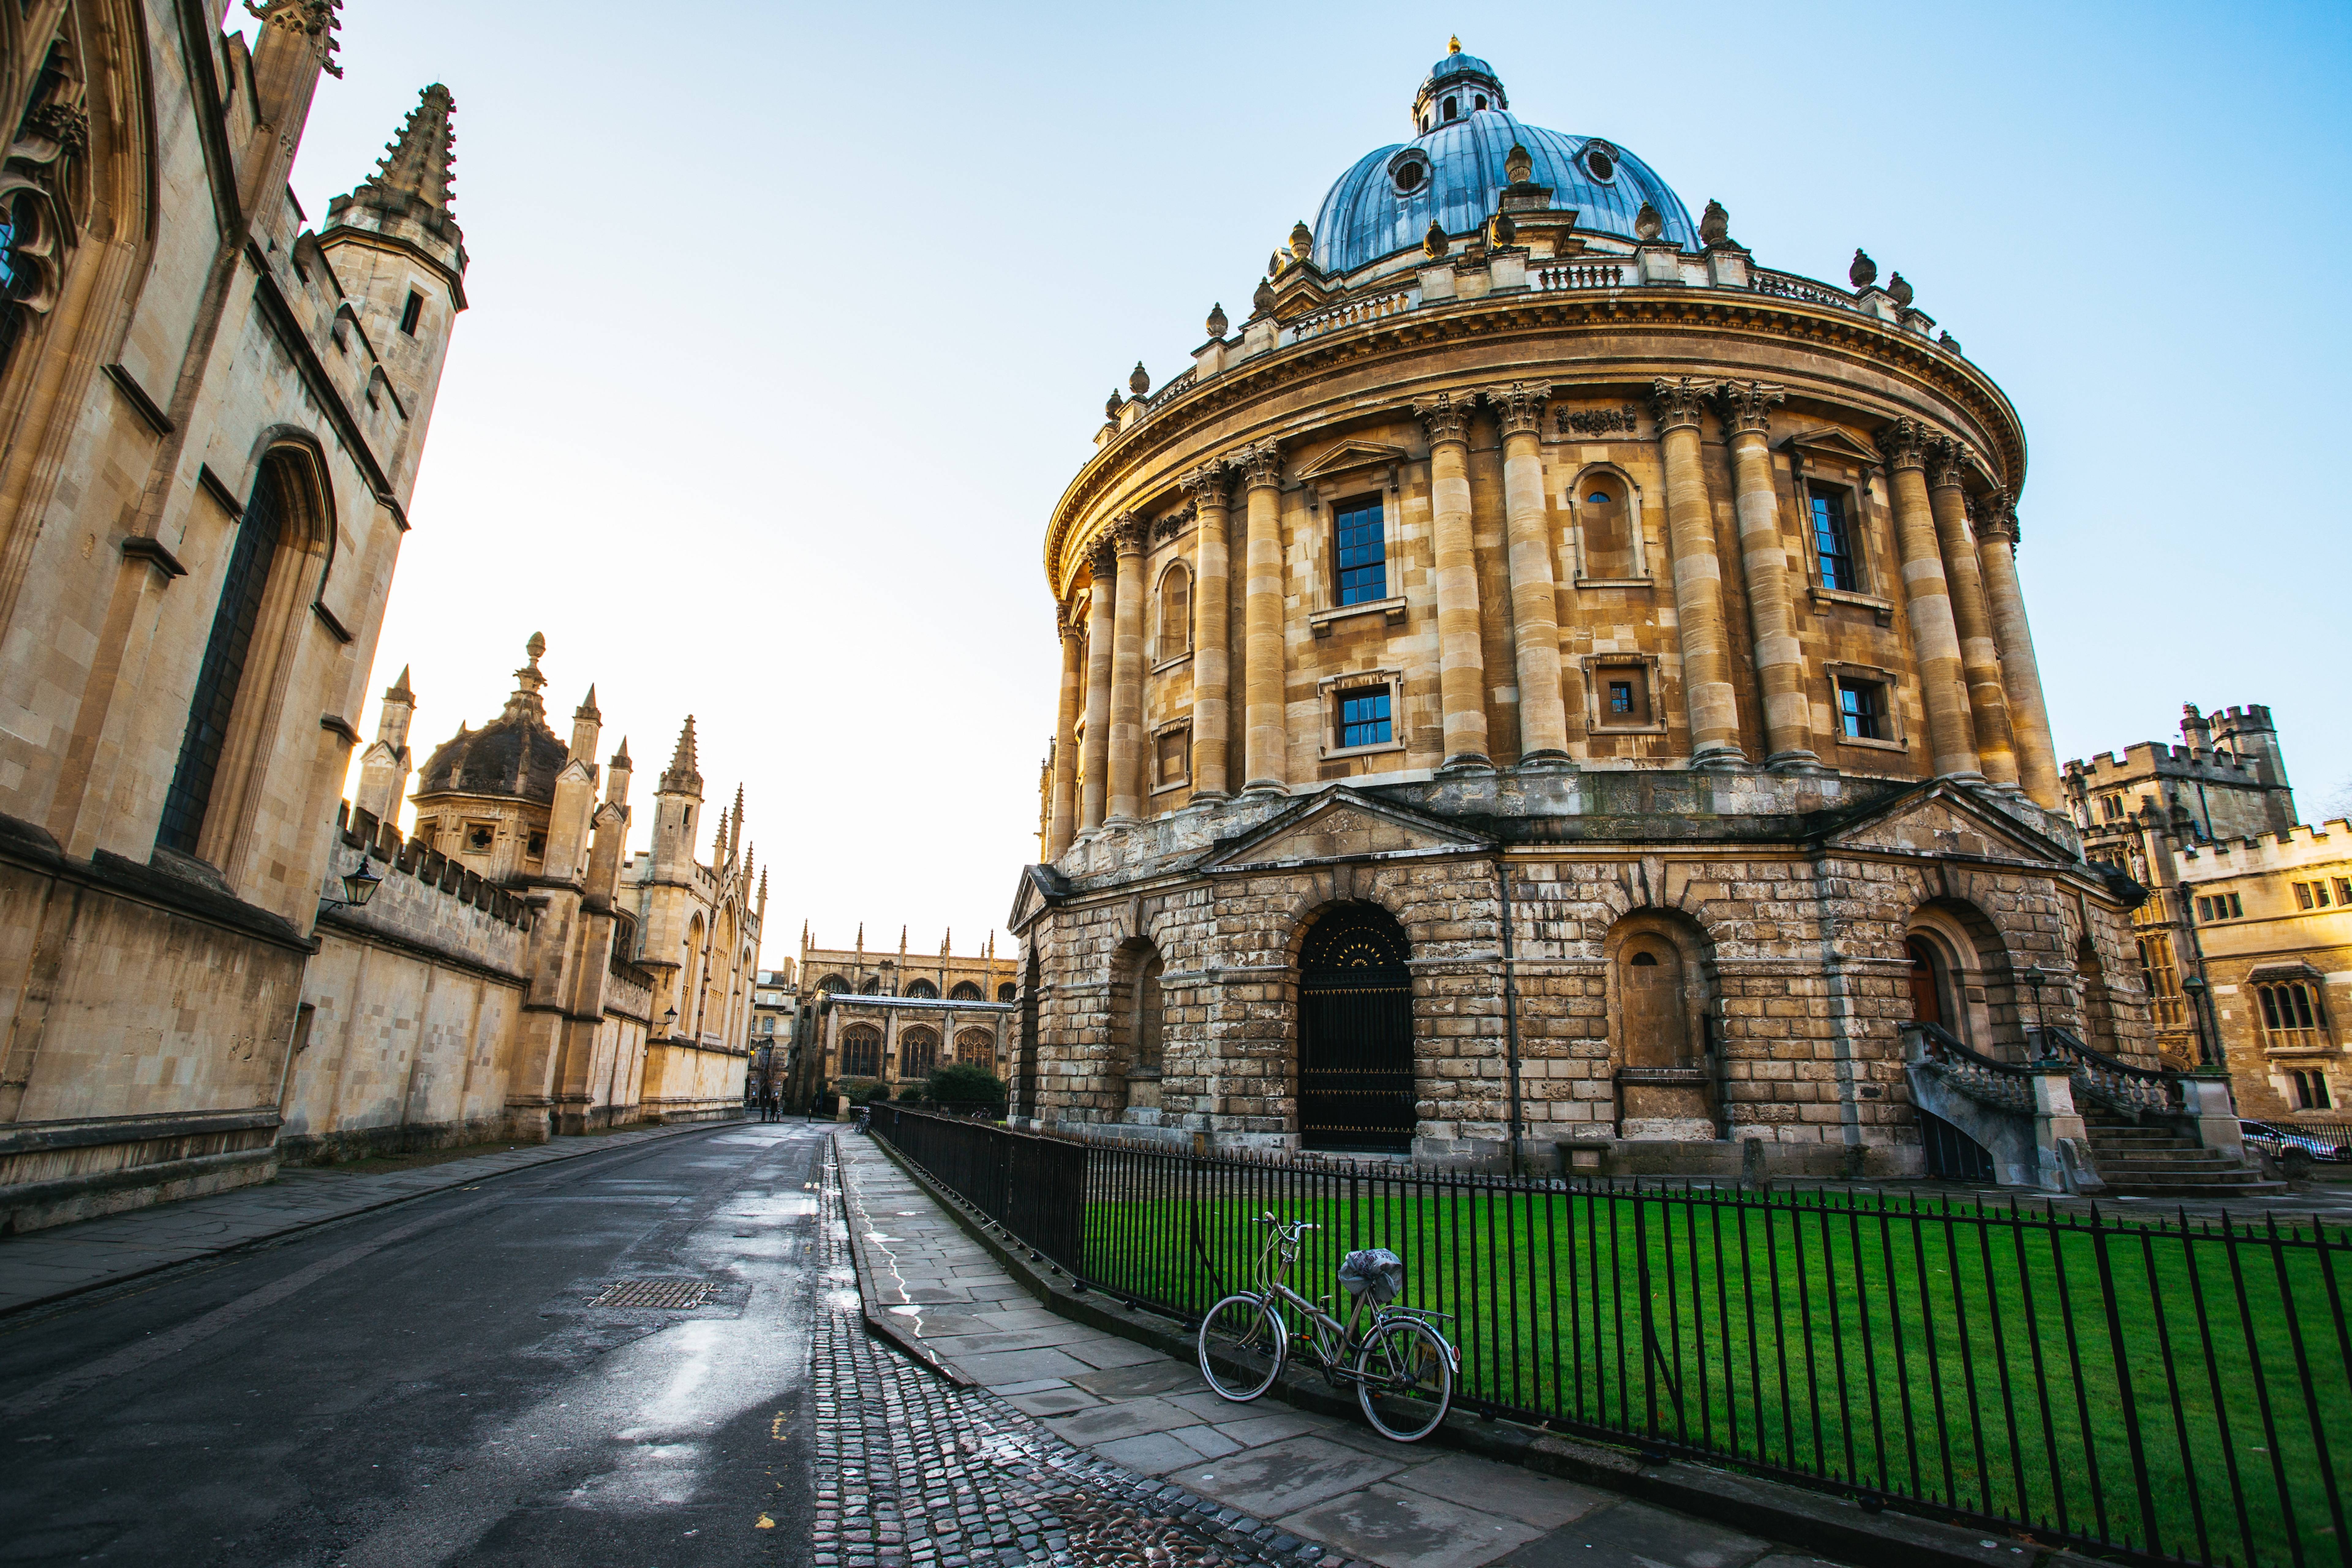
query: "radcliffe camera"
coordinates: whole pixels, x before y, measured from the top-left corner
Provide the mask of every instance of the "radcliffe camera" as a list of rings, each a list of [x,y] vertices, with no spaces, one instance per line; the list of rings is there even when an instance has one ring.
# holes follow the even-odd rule
[[[2330,468],[2342,311],[2280,315],[2239,214],[2284,211],[2299,266],[2339,253],[2352,30],[2330,10],[2072,12],[1761,14],[824,11],[724,0],[686,13],[433,0],[23,0],[0,25],[0,1562],[210,1568],[2352,1568],[2352,742],[2333,674],[2352,660]]]

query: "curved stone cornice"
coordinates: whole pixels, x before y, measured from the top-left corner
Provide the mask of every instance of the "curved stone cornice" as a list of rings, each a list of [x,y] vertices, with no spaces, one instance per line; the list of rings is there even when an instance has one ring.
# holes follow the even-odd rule
[[[1505,436],[1520,434],[1541,435],[1542,420],[1550,392],[1549,382],[1533,383],[1515,380],[1507,384],[1489,388],[1484,395]]]
[[[1457,399],[1454,393],[1441,392],[1431,397],[1413,401],[1412,413],[1423,423],[1432,446],[1445,443],[1467,444],[1471,399],[1467,394]]]
[[[1573,339],[1637,332],[1657,335],[1670,348],[1689,338],[1692,361],[1727,358],[1700,347],[1711,339],[1784,352],[1793,345],[1822,355],[1821,390],[1800,389],[1785,369],[1780,375],[1799,395],[1832,397],[1830,375],[1841,363],[1897,382],[1895,389],[1854,385],[1833,393],[1863,418],[1892,419],[1906,413],[1904,392],[1946,404],[1980,434],[1990,476],[2020,490],[2028,459],[2024,433],[2013,405],[1989,375],[1951,350],[1873,318],[1800,300],[1727,290],[1658,288],[1489,297],[1385,317],[1254,358],[1196,382],[1098,450],[1071,479],[1055,506],[1044,543],[1048,579],[1060,585],[1079,559],[1070,535],[1085,508],[1161,455],[1198,442],[1202,427],[1259,400],[1333,370],[1412,361],[1434,348],[1475,341],[1527,346],[1547,360],[1596,362]],[[1654,350],[1597,382],[1636,386],[1663,369]],[[1258,427],[1272,434],[1279,423],[1271,418]]]
[[[1725,381],[1717,390],[1727,436],[1752,434],[1769,435],[1769,408],[1785,401],[1785,388],[1758,381]]]
[[[1925,469],[1933,448],[1945,439],[1921,421],[1903,415],[1893,421],[1876,434],[1876,444],[1891,469],[1915,468]]]
[[[1680,428],[1702,429],[1705,404],[1715,389],[1714,382],[1696,378],[1654,378],[1650,392],[1658,434]]]

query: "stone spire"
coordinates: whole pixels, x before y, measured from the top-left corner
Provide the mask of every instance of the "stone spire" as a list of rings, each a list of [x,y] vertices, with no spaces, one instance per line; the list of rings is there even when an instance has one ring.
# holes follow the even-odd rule
[[[404,665],[394,684],[383,694],[385,701],[414,705],[414,695],[410,685],[411,674],[410,666]]]
[[[686,720],[670,765],[661,776],[660,788],[665,792],[688,794],[699,799],[703,781],[698,767],[695,719],[690,714]]]
[[[437,214],[447,214],[451,211],[454,151],[453,98],[445,85],[435,83],[423,89],[418,105],[410,111],[403,127],[378,162],[376,172],[362,183],[362,190],[418,200]]]

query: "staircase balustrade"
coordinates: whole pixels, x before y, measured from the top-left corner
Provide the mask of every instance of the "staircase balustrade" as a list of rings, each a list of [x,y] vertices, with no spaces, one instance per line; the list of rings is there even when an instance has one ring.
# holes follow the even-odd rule
[[[2064,1062],[2079,1092],[2101,1106],[2133,1116],[2179,1117],[2187,1113],[2187,1103],[2177,1072],[2136,1067],[2094,1049],[2064,1029],[2056,1026],[2040,1025],[2028,1028],[2029,1043],[2038,1043],[2042,1056]]]
[[[2037,1113],[2031,1069],[1998,1061],[1973,1050],[1944,1028],[1934,1023],[1916,1022],[1903,1025],[1904,1033],[1915,1041],[1914,1061],[1938,1073],[1957,1092],[1996,1109],[2030,1117]]]

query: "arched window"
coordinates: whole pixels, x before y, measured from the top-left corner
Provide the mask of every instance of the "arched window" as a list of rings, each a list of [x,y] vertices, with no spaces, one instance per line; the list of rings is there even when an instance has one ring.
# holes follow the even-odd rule
[[[848,980],[839,974],[827,974],[817,983],[817,989],[824,992],[832,993],[846,992],[851,988]]]
[[[1181,562],[1171,566],[1161,577],[1159,596],[1159,624],[1155,658],[1160,662],[1174,658],[1192,651],[1191,574]]]
[[[1140,968],[1136,986],[1136,1014],[1132,1037],[1135,1042],[1134,1067],[1139,1070],[1159,1071],[1163,1064],[1164,1005],[1160,979],[1163,968],[1163,958],[1155,951]]]
[[[31,192],[18,192],[0,208],[0,371],[4,373],[33,312],[26,303],[43,285],[40,258],[32,247],[38,243],[41,221],[39,199]]]
[[[2315,987],[2306,980],[2298,979],[2259,984],[2255,987],[2265,1050],[2325,1048],[2328,1043],[2324,1009]]]
[[[939,1065],[939,1036],[930,1028],[916,1027],[904,1030],[899,1036],[899,1077],[903,1080],[926,1079]]]
[[[269,643],[267,605],[293,497],[291,462],[273,457],[263,464],[249,502],[236,529],[184,730],[179,755],[166,796],[156,841],[163,847],[195,856],[219,785],[249,664],[258,673],[268,662],[252,658],[257,643]]]
[[[71,16],[52,42],[25,101],[26,108],[8,150],[12,189],[0,196],[0,371],[5,371],[24,334],[57,302],[62,285],[61,230],[70,235],[79,225],[84,240],[108,237],[89,225],[89,184],[81,165],[91,131]],[[60,222],[68,212],[81,216]]]
[[[908,984],[904,994],[910,998],[935,999],[939,995],[936,986],[929,980],[919,978]]]
[[[956,1038],[956,1059],[961,1063],[986,1068],[992,1067],[994,1057],[994,1038],[988,1030],[978,1029],[968,1029],[959,1032]]]
[[[998,988],[997,998],[999,1002],[1009,1003],[1014,1001],[1017,996],[1017,988],[1012,982],[1005,982]]]
[[[951,999],[976,1001],[984,1000],[983,993],[978,986],[968,980],[957,982],[950,993]]]
[[[839,1040],[839,1075],[843,1077],[878,1078],[881,1074],[882,1040],[879,1030],[871,1025],[858,1024],[842,1030]]]
[[[1621,476],[1607,472],[1584,475],[1579,485],[1575,507],[1582,544],[1578,576],[1603,580],[1633,580],[1643,575],[1633,536],[1630,489]]]

